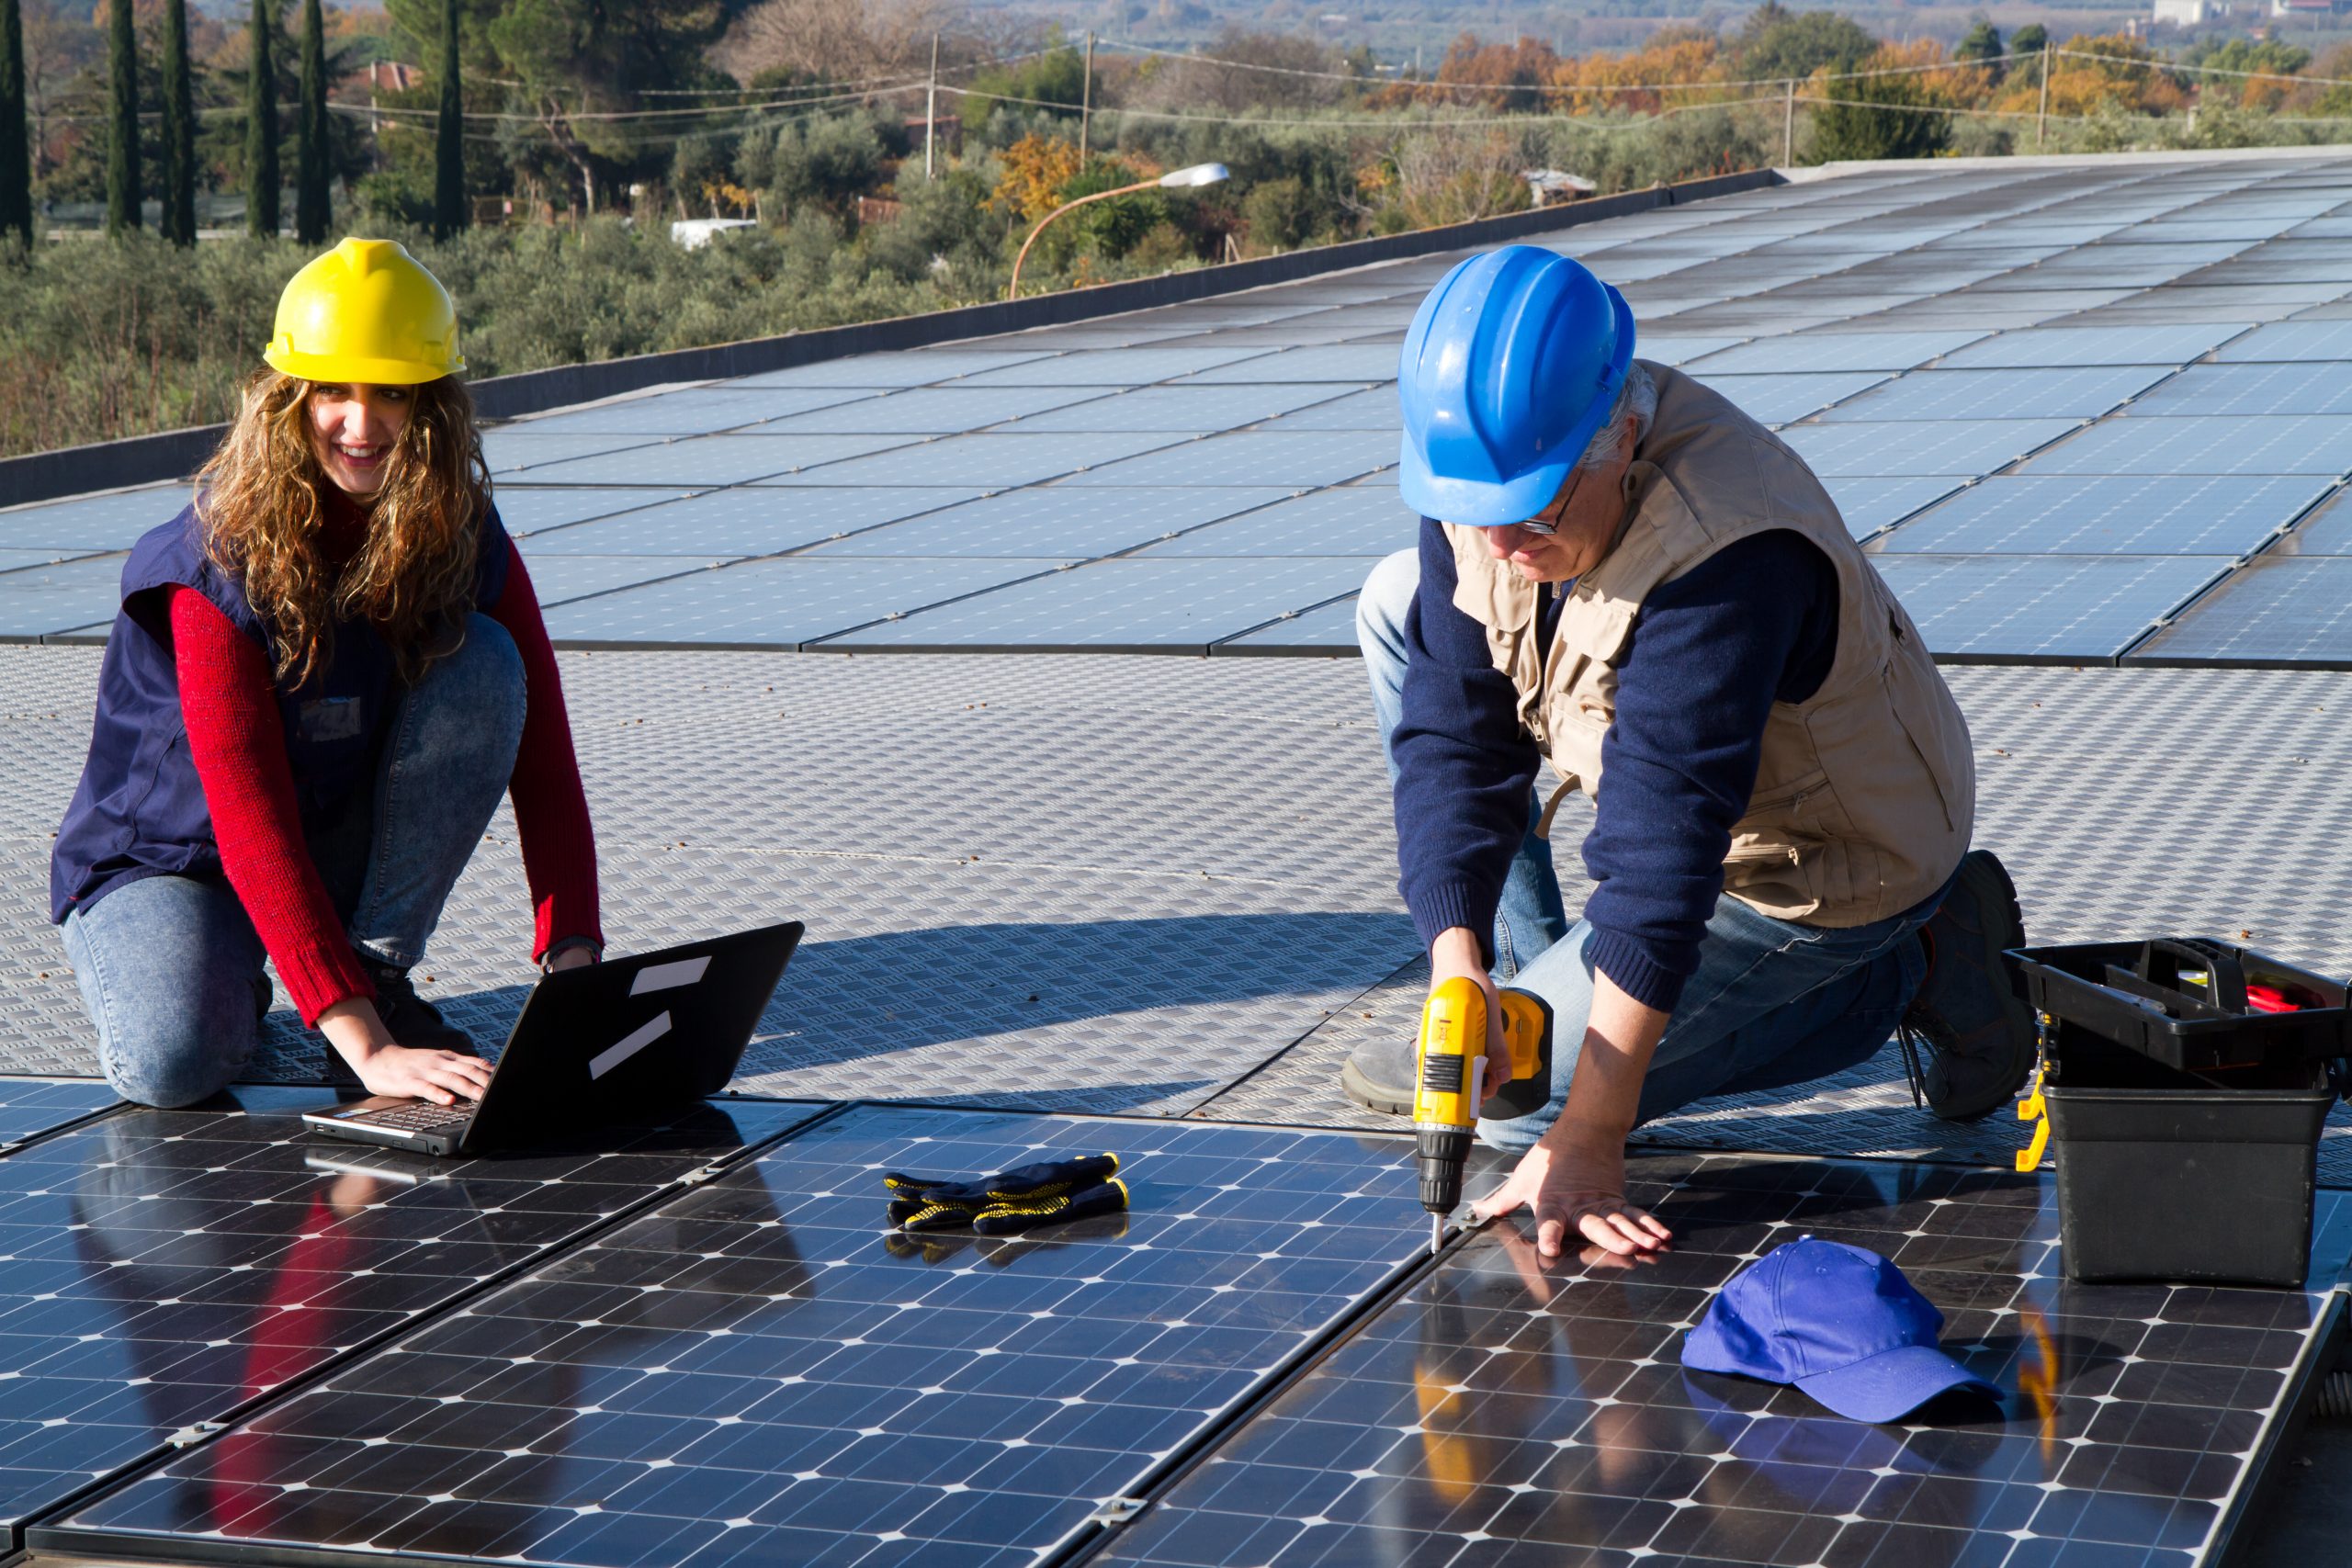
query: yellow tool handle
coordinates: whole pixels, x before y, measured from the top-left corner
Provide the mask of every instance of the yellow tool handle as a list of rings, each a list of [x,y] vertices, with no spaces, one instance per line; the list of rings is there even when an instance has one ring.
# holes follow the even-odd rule
[[[2019,1121],[2035,1123],[2029,1145],[2014,1156],[2016,1169],[2022,1174],[2037,1170],[2044,1156],[2052,1132],[2046,1099],[2042,1091],[2041,1068],[2037,1067],[2031,1092],[2018,1103],[2017,1111]]]
[[[1483,1080],[1487,1027],[1486,993],[1474,980],[1457,976],[1434,987],[1425,1006],[1418,1051],[1413,1119],[1418,1124],[1464,1127],[1475,1125]]]

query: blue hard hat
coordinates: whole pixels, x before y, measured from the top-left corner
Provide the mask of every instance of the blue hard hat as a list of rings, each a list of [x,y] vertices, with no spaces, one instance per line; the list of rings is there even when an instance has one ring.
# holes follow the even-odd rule
[[[1685,1340],[1682,1359],[1687,1368],[1792,1384],[1840,1416],[1874,1424],[1894,1420],[1944,1393],[1962,1388],[1998,1398],[2001,1392],[1938,1348],[1943,1317],[1886,1258],[1859,1247],[1806,1236],[1775,1248],[1726,1283]]]
[[[1452,269],[1423,299],[1411,324],[1401,353],[1398,389],[1404,424],[1398,484],[1402,500],[1426,516],[1467,525],[1498,526],[1522,522],[1548,505],[1609,413],[1628,373],[1636,334],[1631,311],[1618,292],[1572,259],[1533,246],[1513,245],[1473,257]]]

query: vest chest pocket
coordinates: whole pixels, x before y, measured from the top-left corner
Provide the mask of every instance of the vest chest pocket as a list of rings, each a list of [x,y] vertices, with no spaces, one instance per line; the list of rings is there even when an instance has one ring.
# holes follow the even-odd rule
[[[1808,803],[1827,790],[1829,782],[1826,770],[1817,770],[1793,782],[1752,796],[1747,810],[1735,829],[1735,834],[1753,824],[1795,817]]]

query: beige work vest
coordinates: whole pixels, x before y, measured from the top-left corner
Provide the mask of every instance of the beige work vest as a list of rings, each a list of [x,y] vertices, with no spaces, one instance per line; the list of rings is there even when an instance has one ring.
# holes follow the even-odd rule
[[[1776,528],[1802,533],[1835,565],[1840,600],[1835,659],[1818,691],[1804,704],[1774,704],[1765,725],[1758,781],[1724,859],[1725,890],[1770,917],[1838,929],[1890,919],[1927,897],[1948,878],[1970,843],[1976,784],[1967,725],[1909,618],[1857,545],[1820,482],[1789,447],[1717,393],[1670,368],[1645,364],[1659,393],[1656,418],[1641,434],[1625,482],[1628,512],[1614,547],[1569,590],[1549,652],[1536,646],[1540,587],[1490,557],[1482,529],[1448,525],[1458,573],[1455,604],[1485,626],[1494,663],[1515,682],[1522,725],[1545,747],[1566,791],[1579,786],[1597,801],[1602,781],[1602,741],[1613,719],[1619,665],[1645,596],[1736,540]]]

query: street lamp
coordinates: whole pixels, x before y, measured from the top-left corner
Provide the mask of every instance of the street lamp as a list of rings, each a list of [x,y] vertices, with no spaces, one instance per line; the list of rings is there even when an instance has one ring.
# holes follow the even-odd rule
[[[1179,169],[1152,179],[1079,197],[1056,209],[1040,220],[1028,235],[1017,255],[1008,290],[1008,300],[1017,299],[1020,271],[1029,251],[1044,230],[1062,214],[1086,204],[1156,187],[1175,189],[1205,186],[1229,178],[1227,167],[1221,164],[1204,164]]]

